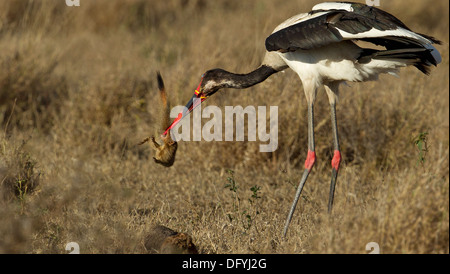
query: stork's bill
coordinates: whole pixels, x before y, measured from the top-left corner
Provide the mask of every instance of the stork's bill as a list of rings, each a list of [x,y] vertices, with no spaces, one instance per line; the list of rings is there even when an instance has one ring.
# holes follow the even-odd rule
[[[183,118],[187,116],[207,98],[204,94],[200,92],[200,88],[202,83],[203,77],[202,78],[198,86],[193,95],[184,108],[183,111],[178,114],[177,118],[175,118],[171,125],[168,127],[162,135],[162,137],[166,136],[168,132],[178,124]]]

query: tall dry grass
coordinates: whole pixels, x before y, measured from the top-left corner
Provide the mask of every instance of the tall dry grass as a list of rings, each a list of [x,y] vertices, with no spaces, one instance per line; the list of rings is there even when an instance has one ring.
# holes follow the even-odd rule
[[[292,71],[276,74],[263,83],[247,90],[227,90],[211,97],[206,104],[221,106],[232,105],[273,105],[279,107],[279,148],[274,153],[259,153],[259,142],[180,142],[175,166],[166,170],[152,163],[149,148],[135,145],[158,129],[158,102],[155,72],[161,70],[173,105],[181,105],[190,97],[204,71],[216,67],[242,73],[257,68],[264,54],[264,39],[279,22],[299,12],[307,11],[319,1],[240,1],[168,0],[164,1],[120,0],[81,1],[81,6],[68,8],[64,1],[40,0],[0,1],[0,174],[2,197],[0,211],[0,253],[65,253],[65,244],[77,241],[82,253],[145,253],[144,242],[149,226],[160,224],[191,235],[200,253],[364,253],[367,242],[378,242],[382,253],[449,253],[449,124],[448,1],[407,0],[381,1],[382,8],[394,14],[414,30],[437,37],[444,42],[439,48],[444,60],[428,77],[413,68],[403,69],[400,79],[384,76],[377,82],[354,84],[343,88],[338,108],[338,122],[343,158],[332,216],[326,213],[332,151],[328,105],[324,92],[320,91],[316,111],[316,149],[318,161],[306,185],[286,239],[281,239],[281,231],[300,176],[306,153],[306,106],[299,78]],[[425,162],[421,163],[414,138],[427,131]],[[261,187],[255,199],[251,188],[255,185]],[[224,187],[233,179],[237,188]]]

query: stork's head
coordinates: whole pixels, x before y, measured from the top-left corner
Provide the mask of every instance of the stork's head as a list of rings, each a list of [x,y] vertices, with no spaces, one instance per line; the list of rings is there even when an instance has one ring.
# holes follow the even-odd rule
[[[212,95],[218,91],[222,88],[229,87],[229,82],[230,81],[226,80],[229,73],[224,70],[220,69],[213,69],[209,70],[203,74],[200,82],[191,99],[187,103],[185,111],[182,116],[184,117],[188,114],[196,107],[207,98]]]
[[[222,69],[211,69],[213,70],[209,70],[202,75],[202,78],[200,83],[196,91],[197,91],[205,97],[208,97],[217,92],[219,89],[227,87],[228,82],[227,77],[229,73],[226,71]]]
[[[220,69],[213,69],[208,71],[203,74],[200,82],[192,97],[188,102],[183,112],[178,115],[178,116],[166,130],[163,134],[164,135],[178,123],[181,119],[185,117],[191,112],[207,98],[217,92],[220,88],[230,87],[230,82],[227,77],[228,72],[224,70]]]

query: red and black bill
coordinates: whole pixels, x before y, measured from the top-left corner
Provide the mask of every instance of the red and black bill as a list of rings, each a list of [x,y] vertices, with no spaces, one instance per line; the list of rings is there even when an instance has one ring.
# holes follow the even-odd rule
[[[201,81],[199,85],[191,99],[190,99],[181,113],[179,113],[172,123],[165,131],[162,135],[162,136],[166,136],[169,131],[173,128],[185,117],[189,114],[204,101],[206,100],[206,96],[203,95],[200,91],[201,84],[203,79],[203,76]]]

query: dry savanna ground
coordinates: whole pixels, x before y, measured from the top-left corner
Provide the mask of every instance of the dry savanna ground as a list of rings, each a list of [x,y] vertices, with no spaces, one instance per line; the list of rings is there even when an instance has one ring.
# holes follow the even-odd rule
[[[77,242],[81,253],[145,253],[144,240],[151,225],[163,225],[191,236],[200,253],[366,253],[366,243],[377,242],[381,253],[449,253],[449,2],[445,0],[381,0],[381,8],[393,13],[415,31],[440,38],[443,61],[428,77],[414,68],[403,69],[399,78],[383,75],[378,82],[355,83],[343,88],[338,107],[338,123],[343,156],[332,215],[326,214],[333,147],[327,97],[321,89],[316,106],[316,142],[317,162],[305,187],[286,239],[282,239],[281,232],[301,174],[307,151],[306,105],[300,81],[292,71],[275,74],[263,83],[246,90],[226,90],[213,96],[204,105],[229,106],[278,106],[279,147],[274,153],[259,153],[259,142],[180,142],[176,162],[170,169],[154,164],[149,146],[136,146],[142,139],[158,132],[159,100],[155,75],[157,70],[162,72],[172,105],[182,105],[189,99],[203,72],[216,67],[240,73],[249,72],[259,65],[264,53],[264,40],[277,24],[292,15],[309,10],[320,1],[310,0],[213,1],[197,0],[146,1],[142,0],[81,0],[81,7],[67,7],[64,0],[1,0],[0,5],[0,179],[1,184],[0,215],[0,253],[67,253],[65,247],[68,242]]]

